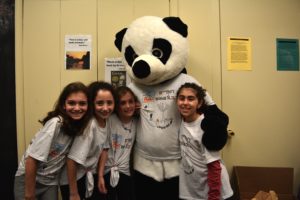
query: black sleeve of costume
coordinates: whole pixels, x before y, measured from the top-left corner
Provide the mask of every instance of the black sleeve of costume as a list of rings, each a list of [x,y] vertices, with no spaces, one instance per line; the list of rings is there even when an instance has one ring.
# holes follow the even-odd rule
[[[227,128],[229,121],[229,119],[227,115],[223,112],[215,105],[209,105],[204,111],[204,118],[201,124],[201,128],[203,129],[204,133],[202,138],[202,142],[207,149],[210,150],[216,150],[214,151],[220,150],[224,147],[227,141]]]

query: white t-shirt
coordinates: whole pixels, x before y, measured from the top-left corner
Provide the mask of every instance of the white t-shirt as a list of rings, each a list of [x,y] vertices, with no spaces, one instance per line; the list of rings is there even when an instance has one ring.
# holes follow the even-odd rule
[[[25,175],[25,159],[29,156],[39,161],[37,168],[36,181],[42,184],[47,185],[56,185],[58,184],[60,172],[65,163],[67,154],[68,154],[73,138],[63,133],[61,129],[62,121],[59,117],[54,117],[46,122],[46,123],[39,131],[32,140],[24,155],[20,163],[17,171],[16,176]]]
[[[119,169],[119,171],[127,175],[130,175],[129,167],[129,163],[131,150],[132,149],[135,138],[136,132],[136,120],[134,117],[129,123],[125,124],[122,123],[119,119],[116,114],[112,114],[110,118],[110,122],[109,127],[110,131],[109,138],[109,144],[110,148],[108,152],[108,159],[105,166],[105,173],[108,173],[110,171],[111,167],[117,166]]]
[[[105,174],[111,171],[111,178],[114,179],[114,177],[119,177],[119,172],[130,176],[130,172],[129,165],[131,151],[135,139],[136,131],[136,120],[134,117],[129,123],[123,124],[120,120],[115,113],[110,117],[109,130],[109,143],[110,147],[108,153],[108,159],[105,166]],[[115,181],[113,185],[118,183],[118,178],[116,178],[110,182]]]
[[[87,171],[94,173],[96,173],[99,157],[104,147],[105,148],[109,148],[107,141],[107,125],[105,128],[101,128],[98,124],[97,120],[94,118],[92,118],[85,130],[83,134],[75,137],[71,148],[69,152],[68,157],[78,163],[77,170],[77,180],[84,176]],[[67,184],[67,174],[65,169],[61,177],[61,184]],[[106,123],[108,125],[108,119]]]
[[[221,168],[221,196],[223,200],[232,196],[233,192],[230,185],[228,174],[226,168],[221,160],[220,151],[208,151],[204,146],[201,141],[202,139],[203,131],[200,126],[201,122],[205,115],[201,114],[198,119],[192,122],[188,123],[182,121],[180,129],[180,134],[179,138],[180,142],[182,158],[181,160],[179,184],[180,198],[185,199],[191,199],[206,200],[208,197],[208,192],[209,188],[207,182],[207,176],[208,172],[207,165],[208,164],[217,160],[220,160]]]
[[[150,86],[134,84],[129,85],[137,97],[141,104],[140,116],[137,127],[136,149],[145,159],[161,161],[176,159],[180,159],[180,152],[178,140],[178,131],[180,126],[181,118],[176,105],[176,97],[177,91],[181,85],[187,82],[193,82],[199,84],[193,77],[185,74],[181,74],[176,77],[164,83]],[[206,101],[210,104],[214,103],[208,94]]]
[[[159,181],[163,180],[165,178],[170,178],[178,175],[178,164],[177,160],[181,158],[178,137],[178,133],[180,126],[181,118],[176,105],[176,94],[180,86],[187,82],[195,83],[200,85],[194,78],[186,74],[179,74],[178,76],[164,83],[150,86],[132,83],[129,86],[136,95],[141,104],[140,117],[137,124],[137,132],[135,150],[135,157],[134,168],[142,173]],[[208,105],[213,105],[214,103],[209,94],[207,93],[205,100]]]

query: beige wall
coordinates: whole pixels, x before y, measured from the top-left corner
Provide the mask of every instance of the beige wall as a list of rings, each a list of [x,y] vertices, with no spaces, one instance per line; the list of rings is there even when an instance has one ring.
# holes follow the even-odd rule
[[[224,150],[224,159],[229,169],[234,165],[259,166],[294,167],[294,192],[299,188],[300,180],[300,160],[298,152],[300,139],[300,129],[299,125],[300,113],[300,75],[299,71],[277,71],[276,54],[276,38],[289,38],[300,39],[300,25],[297,21],[300,17],[300,1],[296,0],[289,0],[285,1],[277,0],[254,0],[250,1],[244,0],[221,0],[220,4],[222,68],[222,101],[223,109],[230,115],[230,127],[236,134],[231,140]],[[227,71],[227,37],[250,37],[252,41],[252,71],[249,72]]]
[[[276,37],[300,38],[300,24],[296,22],[299,18],[300,6],[298,0],[220,0],[80,0],[16,0],[16,75],[18,152],[20,157],[23,153],[30,140],[40,126],[38,122],[52,107],[62,88],[71,81],[80,81],[87,83],[96,80],[104,79],[104,58],[121,56],[113,44],[115,33],[127,25],[134,19],[142,15],[179,16],[189,25],[190,56],[187,68],[188,72],[199,80],[207,89],[219,106],[223,108],[230,116],[230,127],[236,134],[229,142],[223,152],[227,167],[230,172],[233,165],[266,166],[284,166],[293,167],[295,171],[295,190],[299,187],[300,179],[300,161],[297,150],[300,139],[300,128],[298,127],[300,116],[299,72],[276,72],[276,50],[275,41]],[[85,71],[68,71],[64,69],[64,38],[65,34],[87,34],[92,35],[92,51],[91,70]],[[252,37],[253,59],[253,70],[249,72],[227,72],[226,39],[230,36]]]
[[[135,18],[145,14],[163,16],[168,16],[170,11],[170,4],[168,0],[144,1],[139,1],[129,0],[125,1],[117,0],[108,0],[102,1],[98,0],[30,0],[22,1],[20,0],[16,2],[16,28],[17,32],[16,37],[17,44],[16,52],[17,64],[16,68],[17,96],[18,105],[17,110],[18,146],[19,157],[22,155],[26,147],[40,126],[38,120],[43,118],[47,112],[51,110],[62,88],[67,84],[73,81],[81,81],[87,84],[95,80],[104,80],[104,57],[117,57],[121,56],[114,46],[114,35]],[[91,70],[66,70],[64,66],[65,59],[64,44],[65,35],[91,35],[92,39]],[[160,8],[156,8],[157,4],[161,4]]]

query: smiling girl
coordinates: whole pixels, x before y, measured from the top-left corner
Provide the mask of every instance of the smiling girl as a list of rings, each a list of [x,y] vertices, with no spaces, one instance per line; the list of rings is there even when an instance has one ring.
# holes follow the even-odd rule
[[[116,89],[116,114],[114,114],[110,117],[109,124],[110,131],[109,138],[109,142],[108,159],[105,165],[105,176],[104,174],[105,185],[103,182],[99,182],[99,188],[102,193],[106,193],[107,200],[133,200],[133,184],[130,172],[130,165],[131,151],[134,143],[136,132],[136,115],[137,99],[131,89],[125,86],[121,86]]]
[[[98,200],[102,198],[97,186],[98,180],[98,175],[97,170],[99,162],[104,163],[107,157],[108,144],[107,141],[108,131],[107,129],[108,119],[114,110],[115,102],[114,93],[114,89],[109,83],[101,81],[97,81],[90,84],[88,88],[93,113],[93,117],[90,122],[83,135],[81,135],[75,138],[68,156],[67,165],[68,185],[61,186],[62,196],[64,200],[71,199],[69,200],[86,199],[96,199]],[[103,166],[102,171],[104,170],[104,164],[100,165]]]
[[[196,84],[192,83],[186,83],[180,87],[177,93],[177,107],[183,119],[180,127],[179,138],[182,158],[181,161],[179,181],[179,195],[181,199],[219,200],[226,199],[232,196],[233,192],[230,185],[227,171],[221,159],[220,152],[218,151],[210,151],[205,148],[201,141],[202,141],[203,130],[201,128],[201,122],[205,117],[203,111],[206,107],[204,99],[205,95],[205,90]]]
[[[86,86],[79,82],[75,82],[66,86],[61,93],[53,111],[50,111],[47,115],[41,122],[43,126],[34,137],[26,151],[20,163],[16,174],[14,192],[16,200],[36,200],[54,200],[58,199],[58,187],[59,175],[64,164],[74,136],[82,134],[85,127],[89,121],[88,102],[88,92]]]

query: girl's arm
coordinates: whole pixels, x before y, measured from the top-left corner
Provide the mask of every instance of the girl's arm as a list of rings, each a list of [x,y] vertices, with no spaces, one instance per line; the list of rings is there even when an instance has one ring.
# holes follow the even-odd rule
[[[208,176],[207,178],[209,190],[208,193],[208,200],[219,200],[221,195],[221,167],[220,162],[221,161],[217,160],[213,162],[212,162],[207,165],[208,169]]]
[[[77,170],[77,163],[73,160],[69,158],[67,158],[67,172],[69,185],[70,195],[70,200],[80,200],[80,197],[78,193],[77,182],[76,172]]]
[[[106,194],[107,192],[107,190],[105,186],[104,174],[104,170],[105,164],[107,160],[108,156],[108,149],[103,149],[103,150],[100,155],[99,159],[98,168],[98,188],[100,192]]]
[[[26,158],[25,167],[25,200],[34,200],[35,198],[36,176],[37,168],[37,163],[38,161],[33,158],[29,156]]]

